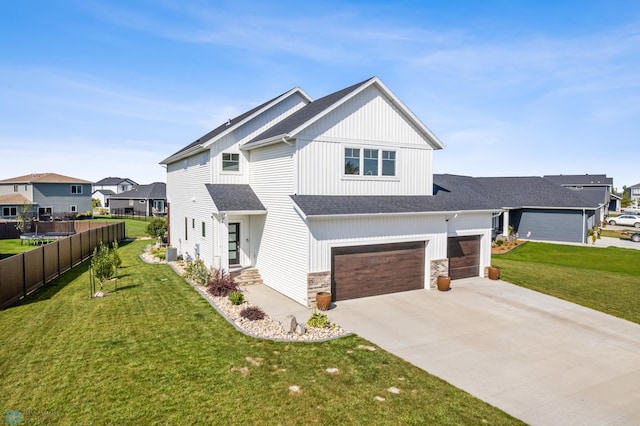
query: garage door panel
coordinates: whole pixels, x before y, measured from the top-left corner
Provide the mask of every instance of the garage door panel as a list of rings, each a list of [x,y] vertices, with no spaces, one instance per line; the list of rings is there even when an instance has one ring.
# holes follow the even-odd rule
[[[334,300],[343,300],[424,288],[424,242],[412,243],[336,248],[332,251],[333,264],[332,271],[332,291],[334,295]]]
[[[480,254],[480,236],[466,236],[464,237],[452,237],[448,238],[449,275],[453,279],[458,279],[479,276]]]

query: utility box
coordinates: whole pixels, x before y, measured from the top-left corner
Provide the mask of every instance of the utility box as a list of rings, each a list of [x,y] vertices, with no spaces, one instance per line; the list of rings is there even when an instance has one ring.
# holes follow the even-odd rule
[[[166,261],[168,262],[172,262],[177,261],[177,248],[173,247],[167,247],[166,250]]]

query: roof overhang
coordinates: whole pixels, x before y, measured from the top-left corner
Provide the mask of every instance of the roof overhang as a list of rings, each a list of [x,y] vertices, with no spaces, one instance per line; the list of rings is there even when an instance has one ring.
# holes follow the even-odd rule
[[[454,216],[462,214],[491,214],[505,211],[501,209],[481,210],[467,210],[443,211],[404,212],[362,213],[340,214],[325,214],[309,215],[305,214],[295,201],[293,204],[295,209],[301,217],[307,220],[337,219],[383,217],[399,217],[422,216]]]

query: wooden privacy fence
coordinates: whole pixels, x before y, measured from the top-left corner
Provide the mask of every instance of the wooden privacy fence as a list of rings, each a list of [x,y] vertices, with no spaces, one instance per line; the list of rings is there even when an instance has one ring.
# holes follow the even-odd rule
[[[76,234],[11,257],[0,261],[0,309],[4,309],[90,257],[99,243],[110,244],[115,241],[122,241],[125,237],[125,222],[84,222],[81,226],[76,225]]]

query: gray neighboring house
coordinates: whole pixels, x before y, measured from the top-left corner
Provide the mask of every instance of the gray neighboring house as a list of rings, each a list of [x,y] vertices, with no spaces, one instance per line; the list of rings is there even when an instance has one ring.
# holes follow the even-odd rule
[[[631,205],[634,206],[640,206],[640,183],[637,184],[627,188],[631,201]]]
[[[0,196],[23,196],[15,199],[21,202],[3,204],[2,213],[9,212],[10,217],[14,211],[12,207],[23,207],[25,198],[32,206],[34,217],[40,220],[74,218],[78,215],[92,212],[92,205],[91,196],[92,182],[54,173],[42,173],[38,174],[32,174],[0,180]]]
[[[117,215],[156,216],[164,216],[167,214],[166,189],[166,183],[156,182],[148,185],[136,185],[130,190],[111,196],[109,200],[109,207],[112,214]]]
[[[583,175],[544,175],[543,178],[547,179],[556,184],[574,190],[577,195],[590,203],[597,202],[601,207],[596,212],[596,223],[602,222],[608,215],[610,211],[615,211],[619,210],[620,199],[617,195],[613,194],[613,178],[609,178],[604,174],[585,174]]]
[[[109,198],[113,195],[131,190],[137,183],[129,178],[111,177],[107,177],[93,184],[92,189],[92,198],[100,200],[101,206],[105,208],[109,208]]]
[[[444,192],[464,194],[473,193],[477,197],[484,197],[493,207],[503,209],[503,214],[494,216],[493,221],[494,232],[507,235],[509,226],[513,227],[519,238],[530,240],[586,243],[589,229],[597,224],[596,213],[602,206],[596,201],[589,201],[579,195],[573,190],[553,183],[549,180],[541,177],[471,177],[444,174],[446,175],[434,175],[434,195]],[[460,190],[463,186],[467,190]]]

